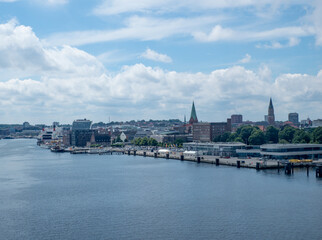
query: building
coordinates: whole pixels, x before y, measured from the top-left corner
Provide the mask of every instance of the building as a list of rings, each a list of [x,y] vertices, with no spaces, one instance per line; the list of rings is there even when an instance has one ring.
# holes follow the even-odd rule
[[[193,101],[192,107],[190,121],[189,119],[189,124],[199,123],[198,122],[198,120],[195,108],[194,102]]]
[[[267,121],[269,125],[275,125],[275,121],[274,108],[272,102],[272,98],[270,98],[270,100],[268,110]]]
[[[293,159],[311,159],[316,160],[320,158],[322,158],[322,144],[265,144],[260,146],[261,151],[260,152],[261,156],[266,159],[286,160]]]
[[[246,145],[247,144],[234,142],[235,143],[199,143],[194,142],[190,143],[183,143],[183,148],[188,151],[194,151],[198,153],[198,155],[210,155],[224,157],[237,157],[236,150],[241,149],[245,149]]]
[[[31,125],[30,126],[29,122],[24,122],[23,125],[23,129],[29,128]]]
[[[210,123],[204,122],[206,123],[194,123],[193,126],[192,130],[193,134],[193,141],[207,142],[211,142],[216,137],[225,133],[226,132],[231,132],[231,119],[227,119],[227,122],[214,122]]]
[[[312,125],[312,120],[311,122],[310,118],[305,119],[307,120],[301,120],[300,127],[303,128],[311,127]]]
[[[321,127],[322,125],[322,119],[316,119],[318,120],[313,120],[312,123],[312,127]]]
[[[289,113],[288,116],[288,121],[291,122],[296,125],[299,124],[299,117],[298,113]]]
[[[72,128],[72,130],[83,130],[90,129],[92,122],[92,121],[84,119],[81,119],[73,121]]]
[[[243,116],[240,114],[234,114],[232,115],[231,116],[231,124],[241,124],[243,121]]]
[[[85,129],[81,130],[73,130],[71,131],[71,135],[70,140],[71,138],[71,144],[72,146],[81,147],[85,147],[87,144],[87,142],[90,142],[92,135],[95,130]]]

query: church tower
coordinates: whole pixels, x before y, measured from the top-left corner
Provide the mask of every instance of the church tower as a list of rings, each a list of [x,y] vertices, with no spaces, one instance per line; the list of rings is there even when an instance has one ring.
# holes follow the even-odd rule
[[[272,102],[272,99],[270,98],[269,106],[268,108],[268,112],[267,121],[269,125],[273,125],[275,124],[275,120],[274,109]]]
[[[196,113],[194,102],[193,101],[192,107],[190,121],[189,119],[189,124],[198,123],[198,119]]]

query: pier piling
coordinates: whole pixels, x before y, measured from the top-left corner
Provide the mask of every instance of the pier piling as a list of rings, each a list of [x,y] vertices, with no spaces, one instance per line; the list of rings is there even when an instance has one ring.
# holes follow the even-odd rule
[[[157,158],[157,152],[154,152],[154,158]]]
[[[307,171],[307,176],[309,176],[309,165],[306,165]]]
[[[277,165],[278,173],[280,172],[280,163],[281,162],[277,161]]]
[[[318,178],[322,178],[322,166],[317,166],[316,169],[316,177]]]
[[[219,158],[216,158],[216,166],[219,166]]]
[[[240,169],[240,160],[237,160],[237,165],[236,163],[238,169],[239,167]]]
[[[290,175],[292,172],[292,168],[291,163],[287,163],[284,168],[285,172],[285,174]]]
[[[184,155],[181,155],[180,158],[181,161],[185,160],[184,159]]]
[[[260,170],[260,163],[258,162],[256,162],[256,170]]]
[[[143,152],[143,156],[146,157],[146,152]]]

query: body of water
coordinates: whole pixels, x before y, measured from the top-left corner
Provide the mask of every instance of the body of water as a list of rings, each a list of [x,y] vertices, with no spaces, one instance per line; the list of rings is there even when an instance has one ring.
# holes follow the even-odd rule
[[[0,140],[0,239],[214,239],[322,239],[321,221],[322,217],[322,181],[315,178],[314,169],[307,178],[306,170],[296,170],[292,176],[286,176],[282,171],[272,170],[258,171],[254,170],[181,161],[122,155],[75,155],[67,153],[54,153],[36,146],[36,140]]]

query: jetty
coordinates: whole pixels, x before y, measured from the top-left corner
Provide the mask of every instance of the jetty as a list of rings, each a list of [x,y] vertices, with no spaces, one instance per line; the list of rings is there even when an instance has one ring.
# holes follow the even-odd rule
[[[173,160],[188,161],[199,163],[205,163],[218,165],[222,165],[233,166],[239,168],[251,168],[259,170],[264,169],[277,169],[286,168],[286,166],[290,166],[291,172],[294,168],[298,168],[307,167],[305,168],[313,167],[317,167],[322,165],[322,160],[315,161],[302,163],[301,162],[295,163],[291,163],[287,161],[283,161],[255,158],[245,158],[229,157],[225,157],[206,155],[186,155],[182,152],[172,151],[163,151],[165,152],[146,150],[125,150],[124,154],[138,156],[158,158],[173,159]]]

